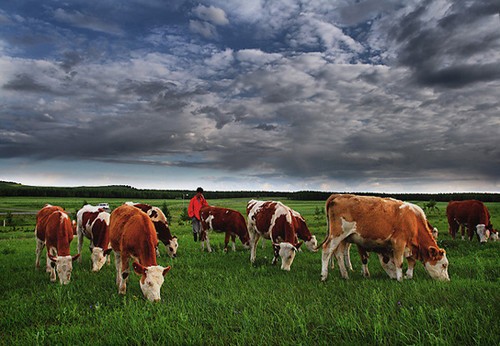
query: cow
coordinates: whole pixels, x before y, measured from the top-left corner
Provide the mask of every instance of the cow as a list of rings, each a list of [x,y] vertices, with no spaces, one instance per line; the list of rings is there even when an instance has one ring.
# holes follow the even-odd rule
[[[134,259],[133,266],[135,272],[141,276],[140,283],[141,290],[146,299],[150,301],[161,301],[160,291],[165,276],[171,268],[170,266],[164,267],[157,265],[156,256],[156,248],[158,244],[157,234],[153,222],[149,216],[138,208],[127,205],[122,205],[114,210],[111,214],[109,230],[111,246],[115,254],[116,276],[116,282],[119,294],[126,294],[126,286],[129,273],[129,260]]]
[[[483,202],[475,200],[465,200],[463,201],[450,201],[447,207],[446,211],[449,227],[449,233],[454,240],[458,231],[461,227],[462,241],[464,238],[464,228],[467,228],[467,233],[470,241],[473,239],[475,232],[480,243],[486,243],[491,233],[494,232],[493,227],[490,221],[490,214]]]
[[[204,243],[206,243],[208,251],[212,252],[208,236],[208,231],[212,230],[225,233],[224,251],[227,252],[230,237],[232,241],[232,250],[236,251],[235,242],[235,237],[238,236],[245,248],[250,248],[250,240],[245,219],[241,213],[235,210],[221,207],[209,206],[201,208],[200,213],[202,229],[200,238],[202,249],[204,249]]]
[[[395,266],[393,258],[383,254],[378,253],[379,261],[384,270],[391,278],[395,279],[396,275]],[[357,244],[357,249],[361,259],[362,263],[362,273],[365,277],[369,277],[370,275],[368,268],[369,251],[361,246]],[[347,269],[353,271],[352,264],[350,258],[350,251],[351,243],[346,243],[344,251],[344,258]],[[427,221],[428,226],[431,231],[433,238],[437,240],[438,236],[438,229],[434,227]],[[334,269],[333,257],[331,260],[331,268]]]
[[[112,250],[109,246],[109,222],[110,214],[101,208],[86,204],[77,213],[77,225],[76,227],[78,239],[78,254],[81,254],[84,237],[90,238],[90,245],[92,268],[92,272],[98,272],[103,266],[107,259],[109,264],[109,258],[108,256]],[[81,264],[81,255],[78,260]]]
[[[60,284],[66,285],[70,282],[72,269],[72,262],[80,256],[78,254],[72,257],[70,254],[70,244],[73,238],[73,230],[71,221],[67,213],[60,207],[47,204],[37,213],[35,232],[36,238],[36,257],[35,264],[36,268],[40,268],[40,256],[42,251],[45,246],[47,247],[47,252],[46,271],[50,273],[50,281],[55,282],[57,278],[56,271],[59,278]]]
[[[433,236],[425,215],[422,209],[416,205],[389,198],[383,198],[367,196],[359,196],[347,194],[333,194],[327,200],[325,206],[327,214],[327,236],[320,246],[322,246],[322,261],[321,280],[326,281],[328,274],[328,266],[331,256],[335,254],[342,277],[347,279],[348,275],[344,260],[344,253],[347,243],[354,243],[367,251],[374,252],[382,255],[382,262],[385,258],[387,267],[383,269],[399,281],[403,279],[402,268],[404,257],[408,259],[408,269],[405,276],[410,280],[413,276],[413,271],[416,260],[420,260],[431,277],[438,280],[449,281],[448,268],[448,261],[445,250],[439,248]]]
[[[176,236],[172,236],[168,222],[167,218],[161,209],[157,207],[142,203],[127,202],[124,204],[138,208],[147,214],[153,222],[158,238],[161,242],[165,245],[167,253],[169,257],[174,258],[177,256],[178,240]],[[156,253],[159,255],[159,252]]]
[[[298,240],[296,231],[299,226],[296,218],[294,218],[291,209],[280,202],[250,200],[247,205],[247,226],[250,237],[250,244],[251,250],[250,261],[254,264],[256,256],[256,250],[258,241],[261,236],[273,242],[274,256],[272,263],[275,264],[278,256],[282,259],[281,269],[289,272],[296,253],[303,242]]]

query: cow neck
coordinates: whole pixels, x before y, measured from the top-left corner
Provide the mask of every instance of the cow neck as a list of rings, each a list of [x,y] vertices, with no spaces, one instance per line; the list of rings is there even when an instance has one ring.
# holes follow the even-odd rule
[[[430,257],[429,254],[429,247],[432,246],[439,248],[435,240],[432,236],[431,232],[427,229],[426,225],[421,225],[423,226],[419,227],[418,226],[417,239],[412,242],[412,253],[416,254],[416,259],[423,262]]]
[[[68,233],[72,231],[69,219],[68,219],[61,223],[61,224],[58,230],[57,241],[57,255],[60,256],[69,256],[70,254],[70,242],[72,239],[72,233]]]

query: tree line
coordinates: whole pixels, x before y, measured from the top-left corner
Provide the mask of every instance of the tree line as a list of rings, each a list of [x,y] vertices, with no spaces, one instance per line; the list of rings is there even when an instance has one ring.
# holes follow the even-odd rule
[[[39,197],[71,197],[94,198],[115,198],[138,199],[185,199],[190,198],[195,194],[195,190],[171,190],[139,189],[125,185],[93,186],[67,187],[54,187],[32,186],[11,182],[0,181],[0,196]],[[285,192],[275,191],[205,191],[204,194],[207,199],[252,198],[275,198],[295,200],[326,200],[333,192],[311,191]],[[390,197],[402,200],[427,201],[432,200],[439,202],[447,202],[453,200],[477,199],[486,202],[500,202],[500,193],[481,193],[477,192],[457,193],[377,193],[357,192],[354,194],[363,195],[369,195],[383,197]]]

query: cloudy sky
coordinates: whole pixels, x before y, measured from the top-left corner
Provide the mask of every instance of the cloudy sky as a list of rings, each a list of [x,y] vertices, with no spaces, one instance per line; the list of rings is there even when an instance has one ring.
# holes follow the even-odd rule
[[[500,191],[500,2],[496,0],[457,1],[453,0],[331,0],[225,0],[203,1],[160,0],[73,0],[18,0],[0,2],[0,179],[32,185],[70,186],[124,184],[140,188],[174,189],[203,187],[207,190],[308,190],[398,192]]]

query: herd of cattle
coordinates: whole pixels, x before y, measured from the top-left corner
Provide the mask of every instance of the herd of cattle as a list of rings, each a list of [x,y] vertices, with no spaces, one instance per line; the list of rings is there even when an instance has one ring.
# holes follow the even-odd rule
[[[297,212],[280,202],[250,200],[247,205],[247,222],[239,211],[213,206],[203,207],[200,213],[202,226],[201,243],[210,253],[209,230],[225,233],[225,252],[231,237],[233,252],[235,248],[235,239],[237,235],[244,246],[250,249],[250,262],[255,262],[257,246],[260,237],[271,240],[274,251],[273,264],[281,258],[281,269],[289,271],[296,254],[304,243],[308,250],[316,252],[322,246],[321,280],[326,280],[329,266],[333,267],[333,254],[337,261],[342,277],[348,278],[348,269],[352,270],[349,252],[351,244],[355,244],[361,257],[364,276],[369,276],[367,264],[369,252],[374,252],[378,255],[381,266],[390,277],[399,281],[403,279],[402,267],[405,257],[408,263],[406,278],[412,279],[415,262],[420,260],[431,277],[438,280],[449,281],[447,253],[436,244],[437,230],[430,225],[423,210],[414,204],[393,199],[345,194],[333,194],[326,200],[327,236],[319,246],[315,236],[311,234],[304,218]],[[109,258],[111,251],[115,253],[116,283],[120,294],[125,294],[131,259],[134,271],[140,276],[140,287],[145,297],[151,301],[160,301],[160,289],[171,266],[163,267],[157,264],[158,247],[159,241],[163,243],[169,256],[176,257],[179,239],[171,233],[166,217],[160,208],[145,204],[128,202],[109,213],[98,207],[86,205],[78,211],[76,221],[72,221],[62,207],[47,205],[38,212],[35,231],[36,237],[36,267],[40,267],[40,257],[43,247],[47,247],[46,269],[52,282],[58,276],[61,284],[70,283],[73,261],[80,257],[85,236],[90,240],[92,271],[99,271]],[[480,242],[498,239],[498,232],[491,226],[489,211],[481,201],[451,201],[446,210],[449,226],[449,232],[454,239],[460,228],[463,240],[465,229],[470,240],[476,235]],[[70,245],[75,233],[78,238],[78,255],[70,256]]]

